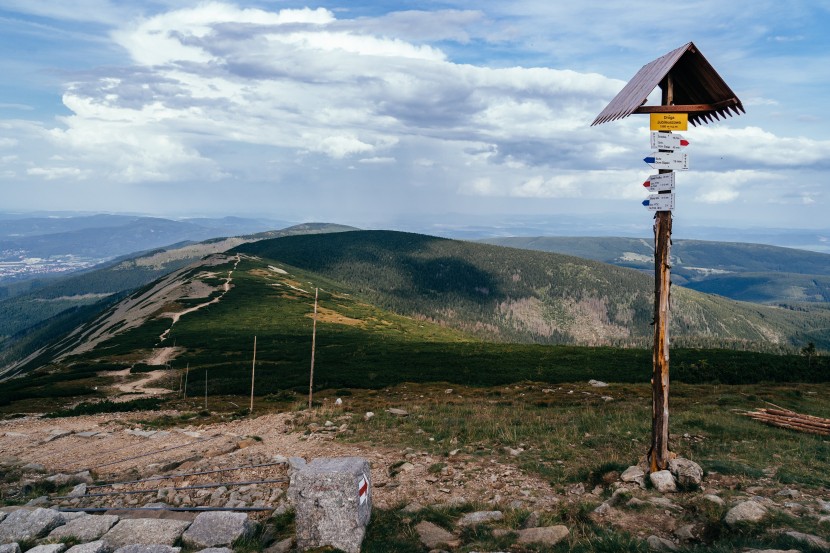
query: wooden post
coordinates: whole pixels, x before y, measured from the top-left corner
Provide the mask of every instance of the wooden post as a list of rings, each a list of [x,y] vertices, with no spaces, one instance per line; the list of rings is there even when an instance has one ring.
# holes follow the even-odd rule
[[[672,211],[658,211],[655,216],[654,232],[655,240],[655,286],[653,359],[652,392],[652,438],[649,456],[651,472],[667,469],[670,456],[669,451],[669,315],[670,301],[670,253],[672,222]],[[671,76],[667,76],[662,87],[662,105],[671,105],[673,101],[673,85]],[[668,173],[672,171],[660,169],[659,174]]]
[[[204,409],[207,410],[207,390],[208,372],[206,368],[205,373],[205,390],[204,405]]]
[[[313,320],[312,348],[311,357],[310,380],[309,387],[308,408],[312,409],[313,383],[315,354],[316,344],[316,327],[317,317],[318,295],[319,288],[315,288],[315,298]]]
[[[254,389],[255,370],[256,350],[256,335],[254,339],[252,370],[251,392],[250,401],[250,405],[249,412],[252,413],[253,411]]]
[[[184,390],[183,399],[186,399],[187,395],[187,387],[189,368],[189,362],[186,366],[186,370],[184,384]]]

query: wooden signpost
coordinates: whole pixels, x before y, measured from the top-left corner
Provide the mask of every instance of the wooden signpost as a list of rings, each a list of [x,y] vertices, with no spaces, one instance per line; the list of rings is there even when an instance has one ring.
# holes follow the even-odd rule
[[[744,112],[741,102],[691,42],[645,65],[593,121],[592,126],[622,118],[634,113],[650,114],[651,147],[659,150],[643,160],[659,170],[659,174],[650,176],[644,184],[653,193],[642,204],[654,212],[655,274],[652,388],[652,436],[648,457],[651,472],[667,469],[671,454],[669,448],[669,358],[670,266],[670,253],[675,183],[674,170],[688,170],[688,156],[680,150],[689,144],[688,140],[672,131],[687,131],[689,122],[693,125],[709,123],[720,118]],[[658,85],[661,89],[661,106],[645,106],[650,94]]]

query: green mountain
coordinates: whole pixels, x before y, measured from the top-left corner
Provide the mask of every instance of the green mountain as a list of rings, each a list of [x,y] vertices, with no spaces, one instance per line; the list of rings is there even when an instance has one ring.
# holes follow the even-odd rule
[[[827,302],[830,298],[830,254],[758,244],[687,240],[674,240],[672,246],[672,277],[674,283],[693,289],[734,299],[768,304],[810,302]],[[653,273],[653,240],[611,237],[507,237],[482,240],[487,243],[527,249],[567,254]]]
[[[533,343],[630,346],[643,346],[650,343],[653,305],[653,281],[647,274],[569,256],[386,231],[363,231],[322,237],[302,236],[243,245],[234,251],[277,260],[340,282],[374,304],[399,313],[456,328],[488,340]],[[796,346],[810,340],[825,345],[829,310],[818,308],[808,313],[735,302],[675,287],[671,331],[674,344],[698,347],[733,347],[768,348]]]
[[[61,319],[61,337],[47,341],[4,369],[6,377],[30,373],[30,378],[4,381],[0,404],[18,398],[116,394],[109,372],[131,366],[134,372],[170,367],[160,384],[175,389],[182,385],[186,368],[190,385],[213,394],[248,394],[254,337],[257,341],[257,393],[261,395],[288,389],[307,389],[315,293],[319,294],[315,380],[319,387],[380,387],[403,381],[444,381],[492,385],[523,378],[555,382],[584,377],[627,382],[647,380],[650,367],[651,278],[637,271],[562,255],[385,231],[355,231],[339,233],[289,236],[242,244],[226,252],[213,253],[104,305],[88,306],[84,324]],[[830,309],[788,310],[742,303],[678,288],[674,295],[672,327],[674,376],[691,381],[745,382],[794,376],[810,381],[810,364],[796,357],[692,347],[727,347],[780,352],[802,347],[810,339],[822,350],[830,346]],[[611,349],[616,344],[642,348]]]

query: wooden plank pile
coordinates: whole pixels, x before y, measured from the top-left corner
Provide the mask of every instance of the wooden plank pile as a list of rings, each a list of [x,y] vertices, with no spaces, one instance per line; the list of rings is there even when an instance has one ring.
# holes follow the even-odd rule
[[[830,419],[796,413],[796,412],[782,408],[778,407],[774,408],[761,408],[749,412],[743,413],[747,416],[773,426],[784,428],[801,432],[826,436],[830,436]]]

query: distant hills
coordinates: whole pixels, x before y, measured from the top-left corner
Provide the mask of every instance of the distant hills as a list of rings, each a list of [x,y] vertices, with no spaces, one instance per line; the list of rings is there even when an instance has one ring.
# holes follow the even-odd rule
[[[830,302],[830,254],[758,244],[701,241],[697,240],[674,240],[672,247],[672,282],[688,288],[738,300],[770,304],[788,304],[804,302]],[[653,274],[653,241],[643,239],[612,237],[510,237],[486,239],[482,242],[513,247],[566,254],[636,269]]]
[[[153,217],[118,215],[98,215],[58,217],[12,217],[0,215],[0,283],[47,277],[57,273],[68,273],[87,268],[117,257],[176,244],[202,241],[210,238],[246,235],[286,226],[263,220],[228,217],[215,219],[203,218],[176,220]]]

